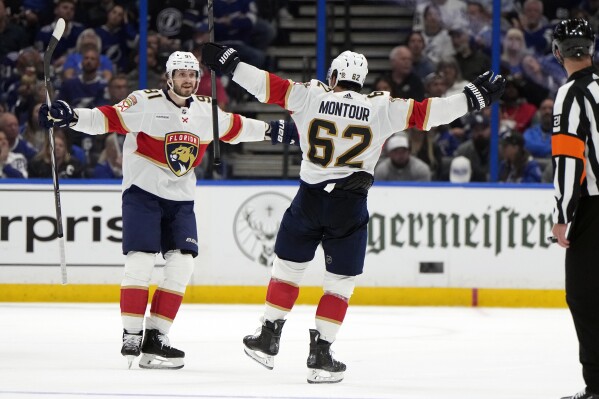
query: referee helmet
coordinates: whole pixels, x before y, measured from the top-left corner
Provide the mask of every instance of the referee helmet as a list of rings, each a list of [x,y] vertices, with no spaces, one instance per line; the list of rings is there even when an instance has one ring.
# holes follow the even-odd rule
[[[554,29],[552,46],[553,54],[561,63],[564,58],[573,57],[580,57],[584,55],[588,55],[593,56],[595,37],[593,30],[588,22],[581,18],[571,18],[560,22]]]

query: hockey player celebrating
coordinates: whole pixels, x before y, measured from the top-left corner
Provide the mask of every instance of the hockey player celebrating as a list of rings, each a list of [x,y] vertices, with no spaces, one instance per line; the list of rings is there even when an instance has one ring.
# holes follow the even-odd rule
[[[256,334],[243,338],[246,354],[269,369],[273,368],[286,315],[290,312],[298,296],[301,279],[319,244],[324,248],[326,271],[323,284],[324,291],[316,310],[315,329],[309,329],[308,383],[329,383],[342,381],[347,366],[333,358],[330,348],[344,319],[354,287],[356,275],[362,274],[366,249],[368,220],[367,193],[373,182],[373,172],[385,140],[395,132],[414,127],[423,130],[450,122],[472,110],[480,110],[499,98],[504,91],[505,79],[487,72],[466,86],[462,93],[445,98],[428,98],[421,102],[390,97],[388,92],[374,92],[368,95],[359,94],[368,72],[367,61],[363,55],[346,50],[333,60],[328,75],[328,85],[316,80],[305,83],[295,83],[241,62],[235,50],[209,42],[203,47],[202,62],[216,71],[232,74],[234,80],[260,101],[279,105],[290,111],[297,127],[303,156],[300,174],[300,187],[291,205],[284,214],[276,240],[271,279],[268,286],[262,324]]]
[[[199,61],[191,53],[177,51],[170,55],[166,64],[168,90],[136,90],[118,104],[90,109],[78,108],[73,110],[65,101],[54,101],[49,108],[43,105],[39,112],[40,125],[47,127],[67,127],[90,134],[113,132],[126,135],[123,151],[122,215],[123,221],[123,252],[126,256],[124,275],[121,286],[120,304],[123,327],[123,343],[121,353],[128,358],[130,368],[133,359],[142,354],[139,364],[141,368],[178,369],[184,366],[184,352],[171,346],[167,335],[178,311],[194,268],[193,258],[198,254],[196,220],[194,209],[196,179],[193,169],[200,164],[203,155],[213,136],[210,98],[195,95],[200,79]],[[281,121],[267,123],[218,110],[218,122],[221,141],[234,144],[241,142],[264,140],[271,130],[288,137],[293,128]],[[148,289],[157,251],[161,252],[166,260],[163,278],[153,296],[149,316],[144,320],[148,299]]]

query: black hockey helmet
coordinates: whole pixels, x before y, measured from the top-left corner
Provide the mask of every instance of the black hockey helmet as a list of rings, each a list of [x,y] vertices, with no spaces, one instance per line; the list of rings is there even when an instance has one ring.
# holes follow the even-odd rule
[[[583,55],[588,55],[592,56],[594,49],[595,35],[588,21],[581,18],[571,18],[560,22],[554,29],[552,47],[554,56],[562,63],[564,58],[573,57],[579,57]],[[556,51],[559,50],[559,57]]]

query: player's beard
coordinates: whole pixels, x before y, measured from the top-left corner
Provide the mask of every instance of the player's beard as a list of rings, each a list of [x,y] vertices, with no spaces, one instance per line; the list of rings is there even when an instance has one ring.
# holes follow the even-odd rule
[[[191,96],[194,92],[195,85],[190,86],[192,87],[178,87],[180,88],[174,87],[173,89],[174,93],[182,97],[186,98]]]

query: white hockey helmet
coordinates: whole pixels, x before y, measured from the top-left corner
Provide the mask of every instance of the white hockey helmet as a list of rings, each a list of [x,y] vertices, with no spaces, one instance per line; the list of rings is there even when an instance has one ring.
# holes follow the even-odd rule
[[[172,72],[175,70],[193,70],[197,72],[199,78],[200,72],[200,67],[199,62],[195,56],[190,52],[174,51],[169,57],[166,63],[166,72],[169,78],[172,78]]]
[[[331,80],[336,71],[336,80],[335,85],[340,81],[346,81],[358,84],[362,87],[368,72],[368,63],[366,59],[362,54],[349,51],[344,51],[336,58],[332,62],[327,75],[328,84],[332,88],[336,87],[331,84]]]
[[[171,53],[166,63],[167,84],[174,94],[182,98],[190,98],[188,97],[183,97],[175,92],[172,77],[173,71],[178,70],[193,70],[197,72],[197,80],[193,90],[194,94],[197,90],[201,75],[200,65],[198,59],[190,52],[174,51],[176,52]]]

